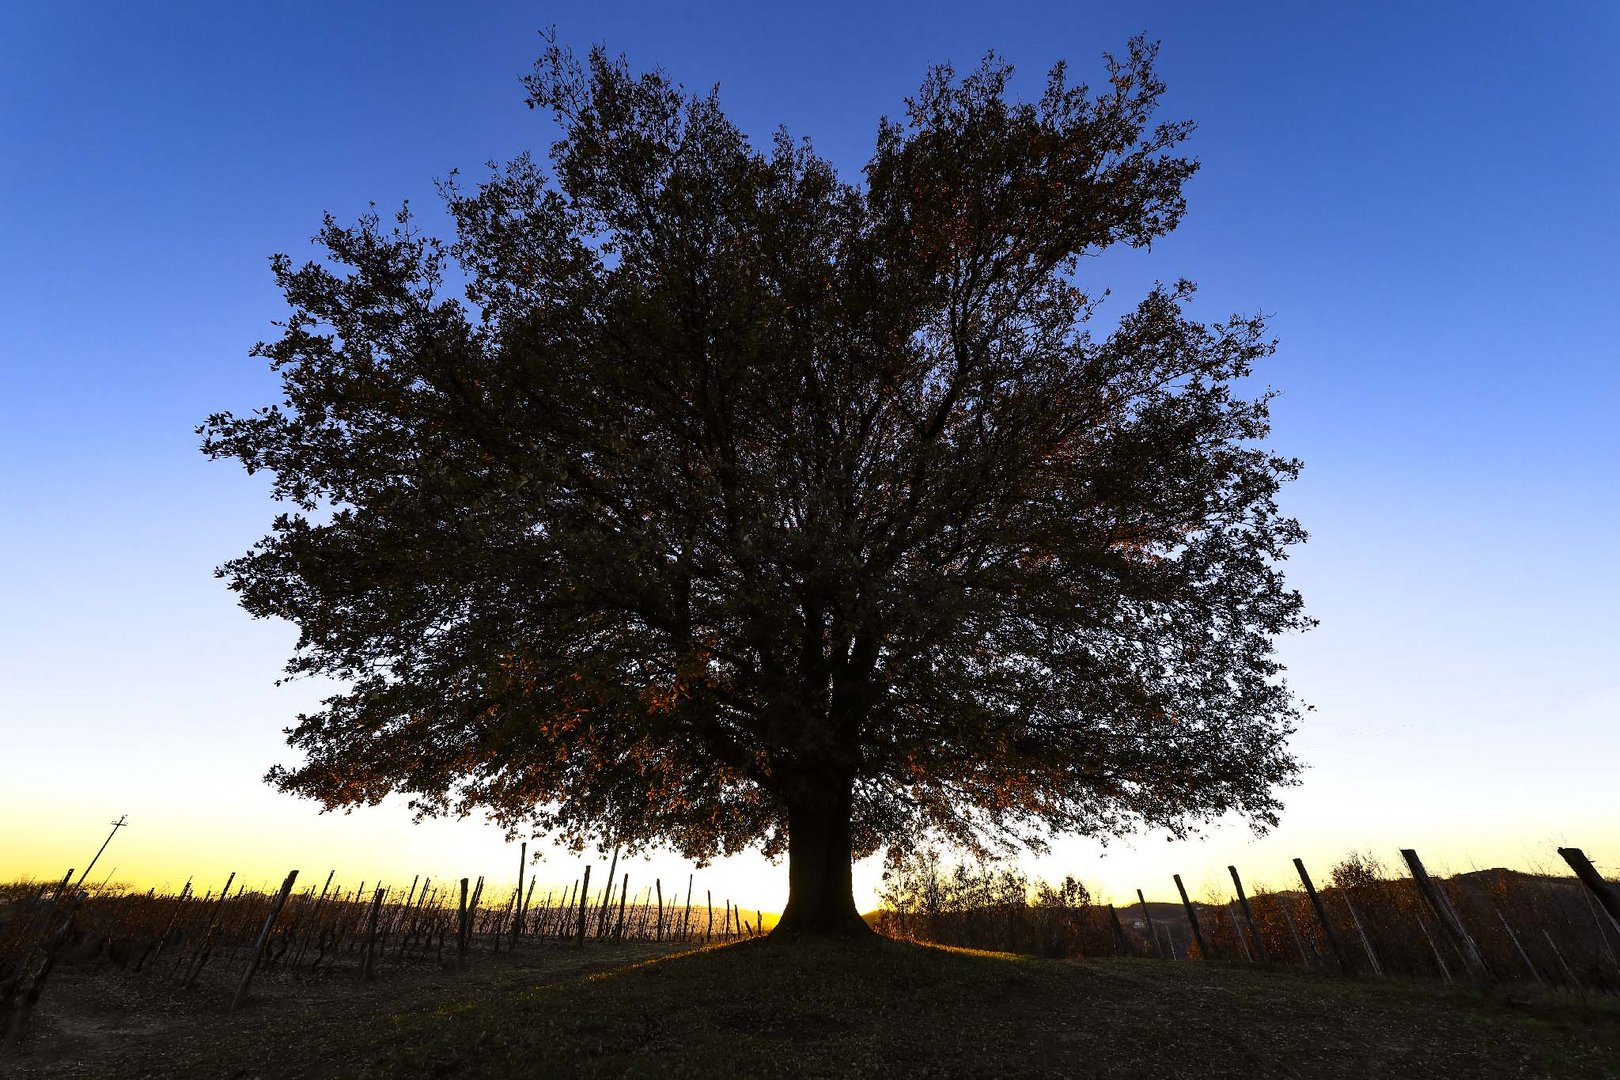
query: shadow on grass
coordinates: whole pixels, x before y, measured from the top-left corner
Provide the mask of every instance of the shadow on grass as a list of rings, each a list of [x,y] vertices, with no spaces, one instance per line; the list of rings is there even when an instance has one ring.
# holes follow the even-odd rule
[[[968,1077],[1277,1077],[1620,1076],[1620,1013],[1547,998],[1519,1011],[1497,999],[1410,984],[1358,983],[1265,970],[1145,961],[1058,962],[881,940],[860,943],[756,941],[704,948],[617,967],[573,981],[551,982],[499,1001],[462,1002],[423,1021],[401,1023],[385,1057],[358,1065],[371,1076],[633,1076],[794,1077],[905,1076]]]
[[[294,1006],[267,999],[261,1013],[220,1018],[128,1048],[118,1059],[88,1063],[72,1075],[134,1077],[601,1077],[1094,1077],[1103,1078],[1344,1077],[1603,1077],[1620,1080],[1620,1004],[1464,992],[1410,983],[1358,982],[1246,967],[1139,960],[1053,961],[876,939],[857,942],[751,941],[653,955],[653,949],[552,947],[413,988],[372,985],[336,1001]]]

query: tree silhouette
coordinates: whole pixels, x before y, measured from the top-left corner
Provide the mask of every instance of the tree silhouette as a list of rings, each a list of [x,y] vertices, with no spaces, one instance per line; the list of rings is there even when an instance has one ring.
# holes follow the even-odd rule
[[[1104,836],[1147,824],[1177,830],[1232,810],[1264,828],[1297,767],[1284,746],[1297,712],[1273,653],[1273,637],[1308,623],[1278,564],[1303,534],[1273,498],[1299,465],[1266,450],[1269,392],[1246,399],[1236,386],[1273,347],[1258,316],[1206,326],[1185,314],[1191,284],[1157,287],[1105,333],[1090,331],[1100,293],[1082,281],[1080,258],[1119,243],[1142,248],[1177,225],[1195,162],[1172,154],[1192,125],[1156,124],[1155,47],[1135,40],[1096,94],[1055,68],[1037,102],[1009,99],[1010,67],[992,56],[969,74],[933,69],[899,122],[883,121],[863,181],[851,183],[786,132],[756,150],[709,95],[690,96],[661,73],[636,73],[598,48],[582,60],[552,42],[526,83],[529,104],[556,116],[551,175],[523,155],[471,190],[444,184],[455,240],[426,236],[408,213],[322,228],[325,262],[272,261],[291,311],[279,338],[254,349],[280,376],[285,401],[242,417],[219,412],[199,428],[205,453],[268,472],[288,509],[250,552],[220,568],[249,613],[290,619],[301,633],[288,673],[334,676],[348,687],[287,732],[306,760],[267,779],[335,809],[405,792],[420,815],[487,810],[504,825],[573,843],[662,844],[699,859],[756,846],[790,861],[783,934],[862,931],[851,893],[851,859],[928,834],[976,849],[1064,832]]]

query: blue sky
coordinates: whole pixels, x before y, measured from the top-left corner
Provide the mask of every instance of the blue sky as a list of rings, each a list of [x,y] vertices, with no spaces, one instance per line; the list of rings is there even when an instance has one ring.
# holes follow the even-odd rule
[[[1551,861],[1555,841],[1585,845],[1601,865],[1620,866],[1614,763],[1620,758],[1620,660],[1612,614],[1620,607],[1616,299],[1619,294],[1620,9],[1610,4],[1065,4],[661,5],[159,4],[13,4],[0,25],[0,811],[0,876],[64,869],[118,812],[135,822],[106,857],[148,874],[261,866],[264,879],[324,857],[373,876],[508,858],[496,835],[477,823],[414,829],[392,808],[334,819],[270,793],[256,779],[285,753],[278,731],[320,688],[272,686],[292,641],[291,628],[250,621],[209,571],[262,534],[273,511],[261,482],[198,455],[192,428],[210,411],[268,403],[275,383],[247,350],[283,312],[265,263],[272,251],[303,257],[323,210],[345,218],[409,198],[435,220],[433,179],[550,144],[547,120],[523,107],[520,85],[549,25],[579,49],[599,41],[702,90],[714,83],[741,126],[760,137],[784,123],[855,177],[881,114],[895,114],[930,62],[969,66],[992,47],[1017,64],[1027,89],[1060,57],[1078,78],[1101,79],[1100,54],[1139,32],[1161,40],[1166,117],[1197,120],[1191,151],[1203,161],[1183,228],[1148,253],[1102,259],[1088,268],[1123,307],[1156,278],[1198,280],[1203,314],[1267,311],[1282,347],[1261,378],[1279,388],[1274,445],[1307,463],[1284,501],[1313,534],[1292,568],[1321,629],[1283,645],[1296,689],[1313,706],[1295,745],[1310,767],[1278,834],[1261,841],[1227,828],[1198,843],[1140,840],[1099,860],[1094,845],[1071,843],[1033,866],[1125,889],[1244,860],[1281,881],[1288,856],[1415,845],[1456,866]],[[786,872],[743,859],[711,871],[749,905],[780,903]]]

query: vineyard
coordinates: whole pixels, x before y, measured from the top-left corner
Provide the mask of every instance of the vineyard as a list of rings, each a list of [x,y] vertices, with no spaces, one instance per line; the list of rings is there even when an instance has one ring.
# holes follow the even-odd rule
[[[1229,867],[1233,890],[1225,897],[1189,898],[1179,875],[1174,880],[1181,903],[1151,903],[1138,891],[1138,902],[1124,907],[1094,902],[1087,888],[1071,877],[1059,885],[1031,881],[1017,870],[993,865],[943,867],[935,851],[916,852],[888,872],[879,926],[892,937],[932,943],[1061,958],[1127,957],[1216,960],[1293,967],[1307,971],[1368,977],[1388,976],[1469,984],[1525,982],[1582,993],[1620,993],[1620,895],[1576,848],[1559,849],[1577,876],[1486,869],[1442,879],[1429,877],[1415,851],[1402,852],[1411,875],[1395,875],[1371,855],[1352,854],[1333,867],[1319,890],[1302,861],[1295,860],[1299,890],[1246,892],[1237,868]]]
[[[459,966],[535,943],[583,945],[586,941],[690,943],[733,940],[760,934],[766,920],[760,912],[745,913],[725,899],[718,910],[710,893],[695,894],[691,875],[680,894],[665,895],[662,879],[633,892],[626,872],[615,881],[616,855],[603,888],[592,890],[590,866],[568,887],[536,896],[536,881],[504,889],[498,902],[482,877],[445,882],[418,876],[407,888],[375,884],[335,885],[333,871],[321,885],[298,888],[298,871],[290,872],[277,890],[247,889],[232,874],[216,889],[198,893],[190,880],[175,894],[80,888],[71,870],[58,882],[0,884],[0,1049],[20,1044],[52,976],[60,966],[107,970],[232,1010],[243,1007],[252,991],[344,978],[366,982],[391,972]]]
[[[845,1075],[865,1044],[895,1058],[1019,1052],[1033,1075],[1066,1075],[1065,1045],[1107,1055],[1121,1022],[1154,1032],[1142,1045],[1174,1047],[1187,1029],[1207,1041],[1235,1022],[1274,1047],[1277,1061],[1320,1063],[1297,1047],[1336,1037],[1359,1049],[1390,1025],[1408,1032],[1386,1052],[1426,1076],[1398,1047],[1423,1045],[1441,1061],[1491,1060],[1484,1033],[1548,1060],[1613,1061],[1620,985],[1620,898],[1579,850],[1563,849],[1575,876],[1490,870],[1432,878],[1412,851],[1400,875],[1366,854],[1346,857],[1316,880],[1297,862],[1298,889],[1246,889],[1234,867],[1230,894],[1192,898],[1176,877],[1177,900],[1107,904],[1073,878],[1049,885],[1004,865],[948,865],[924,849],[891,866],[876,924],[891,940],[874,950],[782,951],[762,940],[742,949],[691,950],[760,937],[770,918],[713,897],[694,880],[633,884],[614,862],[595,887],[590,866],[565,887],[423,877],[399,886],[287,878],[276,888],[243,888],[233,875],[213,887],[166,894],[80,886],[76,877],[0,886],[0,997],[8,1061],[32,1077],[68,1064],[97,1076],[174,1075],[216,1075],[216,1067],[295,1044],[302,1064],[286,1074],[343,1075],[378,1054],[393,1064],[377,1075],[420,1075],[423,1060],[447,1060],[474,1075],[497,1075],[516,1058],[568,1063],[603,1046],[604,1031],[646,1031],[610,1043],[630,1053],[641,1037],[705,1070],[742,1037],[754,1059],[737,1058],[734,1076],[774,1059],[784,1039],[823,1055],[826,1075]],[[1537,1010],[1578,1034],[1562,1042],[1492,1011],[1494,1001]],[[1017,1041],[1019,1026],[1060,1006],[1070,1012],[1039,1055]],[[1356,1034],[1288,1016],[1335,1016],[1341,992],[1369,1010]],[[591,1075],[611,1075],[629,1059],[605,1058]],[[966,947],[986,953],[944,953],[907,942]],[[704,1032],[677,1046],[670,1031]],[[481,1048],[495,1030],[504,1049]],[[844,1028],[865,1032],[846,1047]],[[1445,1030],[1444,1048],[1423,1042]]]

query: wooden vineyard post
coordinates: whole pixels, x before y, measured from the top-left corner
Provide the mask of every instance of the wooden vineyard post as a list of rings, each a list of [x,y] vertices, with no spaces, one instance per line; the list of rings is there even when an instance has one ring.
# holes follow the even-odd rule
[[[158,958],[164,950],[186,904],[188,897],[191,893],[192,879],[188,878],[182,889],[170,918],[163,933],[159,938],[156,946],[150,957],[154,967]]]
[[[376,888],[368,914],[366,928],[366,936],[361,975],[362,981],[369,981],[372,976],[379,915],[386,890],[380,886]]]
[[[521,932],[525,934],[533,933],[529,927],[532,897],[534,891],[537,884],[537,877],[531,875],[529,885],[522,902],[519,925]]]
[[[1330,947],[1342,971],[1353,974],[1354,970],[1332,926],[1325,908],[1301,859],[1295,857],[1293,862]]]
[[[292,962],[292,967],[296,969],[300,963],[307,949],[311,935],[319,934],[319,917],[324,908],[329,890],[335,875],[335,867],[329,873],[313,909],[309,915],[310,929],[305,931],[300,942],[298,951]]]
[[[513,941],[516,942],[521,935],[523,918],[523,905],[521,900],[524,886],[524,874],[526,863],[526,841],[520,844],[520,853],[519,870],[517,884],[517,898],[514,902],[515,911],[511,930]]]
[[[690,940],[688,935],[694,874],[689,874],[689,878],[688,889],[686,899],[685,912],[683,913],[681,935],[684,940]]]
[[[577,927],[577,945],[582,948],[585,941],[586,931],[589,883],[591,867],[588,863],[584,870],[582,883],[579,893],[579,905]]]
[[[1149,942],[1151,946],[1154,957],[1158,959],[1163,959],[1163,953],[1159,943],[1151,916],[1142,891],[1138,888],[1137,892]]]
[[[1620,898],[1613,886],[1606,882],[1580,848],[1559,848],[1558,853],[1571,866],[1577,877],[1607,914],[1616,931],[1620,933]]]
[[[1414,849],[1401,849],[1401,854],[1413,876],[1414,883],[1436,919],[1452,940],[1470,973],[1480,979],[1490,979],[1491,973],[1481,953],[1449,900],[1432,881]]]
[[[289,872],[277,896],[271,906],[257,939],[247,967],[230,1004],[230,1011],[235,1011],[245,1000],[251,981],[256,971],[269,938],[274,922],[292,889],[298,874],[296,869]]]
[[[207,958],[218,929],[220,915],[236,874],[232,871],[210,914],[203,937],[188,969],[180,984],[181,989],[189,988],[194,982]]]
[[[617,845],[613,851],[603,896],[598,913],[596,936],[600,939],[604,937],[608,929],[608,916],[612,899],[619,849]]]
[[[1240,909],[1242,912],[1255,946],[1255,950],[1261,963],[1270,964],[1269,954],[1254,917],[1239,874],[1234,865],[1229,865],[1228,869],[1235,887]]]
[[[468,898],[469,882],[468,878],[462,877],[459,883],[459,905],[457,929],[457,965],[465,965],[470,929],[470,915],[468,907]]]
[[[623,874],[623,880],[620,887],[619,906],[613,934],[615,940],[622,940],[625,920],[626,902],[628,894],[628,873]]]
[[[1193,938],[1197,945],[1202,958],[1206,960],[1214,959],[1204,940],[1196,913],[1185,889],[1179,874],[1174,874],[1173,878],[1179,894],[1183,903]]]
[[[655,879],[655,885],[657,897],[657,919],[655,935],[655,940],[661,943],[663,939],[664,913],[661,886],[661,879]]]
[[[704,940],[706,944],[710,942],[712,936],[713,922],[712,890],[706,890],[707,908],[707,922]]]
[[[569,887],[560,905],[556,919],[557,923],[556,933],[559,938],[567,938],[569,931],[569,921],[572,914],[575,894],[579,884],[578,878]]]

